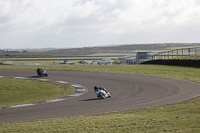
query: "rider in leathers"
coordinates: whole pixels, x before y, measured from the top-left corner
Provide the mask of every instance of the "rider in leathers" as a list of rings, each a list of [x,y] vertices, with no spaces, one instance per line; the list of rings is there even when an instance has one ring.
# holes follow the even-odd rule
[[[94,89],[96,93],[98,90],[98,89],[103,90],[107,93],[109,92],[104,88],[95,86]]]
[[[36,71],[37,71],[38,75],[40,75],[42,69],[39,67],[38,67]]]

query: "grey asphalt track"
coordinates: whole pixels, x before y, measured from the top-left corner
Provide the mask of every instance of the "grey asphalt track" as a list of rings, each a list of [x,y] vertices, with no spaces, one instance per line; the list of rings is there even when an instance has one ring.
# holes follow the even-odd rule
[[[85,94],[80,96],[57,102],[41,104],[31,106],[15,108],[8,108],[0,109],[0,123],[31,121],[54,118],[58,118],[65,117],[81,115],[88,115],[108,112],[112,112],[128,110],[149,107],[161,105],[169,104],[185,100],[199,96],[200,92],[200,85],[195,83],[181,80],[159,77],[141,75],[127,74],[108,73],[98,72],[91,72],[69,71],[58,71],[48,70],[47,72],[49,76],[47,77],[37,77],[40,78],[45,78],[58,81],[65,81],[79,84],[88,88],[88,92]],[[2,76],[31,77],[36,77],[36,70],[10,70],[0,69],[0,75]],[[112,97],[102,100],[97,99],[93,89],[94,86],[99,86],[104,87],[111,93]]]

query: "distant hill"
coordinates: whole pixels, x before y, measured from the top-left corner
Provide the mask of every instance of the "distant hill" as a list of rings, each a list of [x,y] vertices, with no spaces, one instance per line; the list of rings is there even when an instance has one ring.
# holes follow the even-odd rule
[[[10,52],[8,51],[0,52],[0,57],[6,57],[4,56],[11,57],[56,57],[75,56],[88,56],[97,53],[127,53],[133,53],[137,51],[147,51],[158,52],[163,50],[167,50],[179,48],[192,47],[200,47],[200,43],[165,43],[163,44],[137,44],[121,45],[113,46],[95,47],[89,47],[79,48],[63,49],[45,50],[26,51],[25,53],[24,51],[18,52]]]

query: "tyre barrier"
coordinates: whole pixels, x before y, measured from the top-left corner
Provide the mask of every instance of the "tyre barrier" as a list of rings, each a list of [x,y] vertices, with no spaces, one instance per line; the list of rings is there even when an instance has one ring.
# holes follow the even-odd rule
[[[193,67],[200,68],[200,60],[182,60],[174,59],[168,60],[164,60],[158,59],[160,60],[155,60],[147,61],[140,64],[150,64],[163,65],[178,66],[189,67]]]

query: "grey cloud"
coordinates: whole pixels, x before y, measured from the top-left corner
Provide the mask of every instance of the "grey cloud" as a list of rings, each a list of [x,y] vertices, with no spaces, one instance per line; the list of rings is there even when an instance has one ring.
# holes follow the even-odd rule
[[[6,16],[0,16],[0,25],[3,24],[4,24],[10,21],[12,19],[10,17]]]
[[[172,0],[128,0],[124,1],[120,0],[61,0],[33,0],[7,0],[0,2],[0,36],[1,42],[7,46],[20,47],[56,47],[63,47],[97,45],[142,43],[175,42],[185,42],[198,41],[200,18],[199,11],[200,13],[200,3],[196,0],[180,0],[176,1]]]

